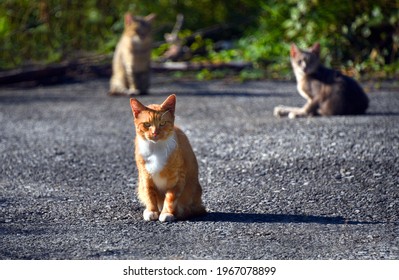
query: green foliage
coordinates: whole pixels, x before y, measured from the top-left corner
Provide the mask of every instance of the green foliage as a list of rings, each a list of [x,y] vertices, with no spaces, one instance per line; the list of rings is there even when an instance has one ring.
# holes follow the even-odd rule
[[[0,7],[0,68],[10,68],[34,62],[47,63],[61,61],[83,53],[112,53],[123,30],[123,14],[128,11],[138,15],[146,15],[153,12],[157,14],[154,33],[155,42],[164,41],[163,35],[171,31],[178,13],[184,14],[185,18],[181,38],[186,38],[198,30],[212,26],[227,26],[226,31],[207,38],[196,36],[189,46],[194,56],[193,61],[227,62],[234,61],[248,61],[254,64],[255,69],[251,70],[246,69],[240,75],[240,79],[255,79],[265,77],[286,77],[290,75],[289,48],[292,41],[304,49],[317,41],[322,45],[322,57],[327,66],[351,70],[357,73],[370,73],[382,77],[391,77],[399,74],[398,66],[399,54],[399,2],[389,0],[289,0],[285,1],[265,0],[162,0],[147,1],[135,0],[88,0],[84,1],[74,0],[2,0]],[[200,71],[197,75],[199,79],[206,79],[222,76],[224,72]],[[168,48],[168,44],[162,43],[153,52],[153,59],[159,58]],[[221,50],[216,46],[219,40],[229,41],[231,46]]]
[[[275,76],[277,71],[282,77],[290,69],[289,60],[289,47],[292,42],[305,49],[318,41],[322,46],[322,59],[327,66],[344,69],[351,69],[358,73],[374,73],[378,76],[394,76],[399,74],[399,69],[390,65],[397,64],[399,57],[399,4],[392,1],[373,1],[369,0],[357,1],[326,1],[290,0],[288,1],[259,1],[259,11],[257,24],[248,29],[242,38],[238,40],[234,51],[229,50],[213,55],[213,59],[224,59],[228,60],[241,59],[254,62],[255,68],[267,68],[267,75]]]
[[[251,80],[255,80],[262,79],[267,74],[261,69],[245,69],[241,71],[239,75],[239,80],[242,81]]]

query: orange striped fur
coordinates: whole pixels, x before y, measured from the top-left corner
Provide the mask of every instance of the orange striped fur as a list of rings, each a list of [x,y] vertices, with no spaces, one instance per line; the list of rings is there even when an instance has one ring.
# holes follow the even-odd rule
[[[160,105],[154,104],[145,106],[136,99],[130,99],[136,131],[135,146],[135,157],[139,175],[138,190],[138,197],[145,207],[143,214],[144,220],[159,220],[163,222],[169,222],[177,219],[181,220],[206,213],[201,199],[202,189],[198,179],[198,164],[194,153],[187,137],[178,127],[174,126],[176,95],[171,95]]]

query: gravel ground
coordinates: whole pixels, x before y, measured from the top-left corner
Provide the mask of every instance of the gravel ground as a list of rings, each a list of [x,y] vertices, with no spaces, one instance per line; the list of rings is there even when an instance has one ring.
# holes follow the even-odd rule
[[[177,123],[188,135],[200,164],[200,180],[204,190],[203,200],[210,214],[194,220],[171,223],[145,222],[142,218],[142,208],[135,195],[137,176],[133,155],[134,128],[128,97],[113,98],[106,96],[108,81],[103,79],[52,86],[29,88],[0,88],[0,259],[362,259],[399,259],[399,89],[384,86],[369,93],[371,104],[367,115],[351,117],[311,118],[293,120],[273,118],[272,112],[275,105],[301,105],[305,102],[297,93],[293,82],[258,81],[240,84],[223,81],[200,82],[172,80],[166,76],[156,75],[153,79],[152,94],[139,98],[145,104],[162,102],[169,93],[177,93]]]

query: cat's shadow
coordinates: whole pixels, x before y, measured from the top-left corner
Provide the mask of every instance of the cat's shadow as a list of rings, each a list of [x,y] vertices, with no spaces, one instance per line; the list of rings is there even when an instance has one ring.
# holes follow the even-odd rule
[[[332,217],[324,216],[304,215],[282,214],[272,214],[250,213],[219,212],[208,212],[207,214],[196,218],[191,221],[216,222],[221,222],[244,223],[296,223],[300,224],[304,223],[329,224],[333,224],[337,225],[342,224],[348,224],[352,225],[357,224],[377,224],[380,222],[368,222],[354,221],[346,219],[342,217]]]

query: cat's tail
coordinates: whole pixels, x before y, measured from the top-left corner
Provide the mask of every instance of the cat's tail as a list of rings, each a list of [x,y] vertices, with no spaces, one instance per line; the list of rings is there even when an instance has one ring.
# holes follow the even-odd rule
[[[191,207],[187,207],[180,213],[179,213],[177,218],[180,220],[186,220],[202,216],[206,214],[207,213],[206,208],[202,205],[201,201],[199,204],[193,205]]]
[[[201,202],[198,206],[192,208],[191,210],[191,214],[190,216],[194,218],[194,217],[198,217],[206,214],[207,213],[206,209],[202,204]]]
[[[198,217],[206,214],[207,212],[205,206],[203,205],[202,198],[202,189],[198,182],[199,189],[198,187],[198,192],[190,208],[189,214],[190,212],[190,217]]]

